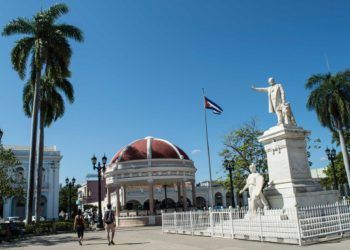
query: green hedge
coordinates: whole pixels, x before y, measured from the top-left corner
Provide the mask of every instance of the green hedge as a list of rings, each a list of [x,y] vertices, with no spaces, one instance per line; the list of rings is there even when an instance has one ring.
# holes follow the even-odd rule
[[[38,235],[45,234],[49,234],[59,232],[69,232],[73,231],[73,222],[67,221],[56,221],[58,222],[50,221],[43,221],[45,222],[41,222],[38,224],[29,224],[25,226],[25,233],[28,234],[34,234]]]
[[[69,221],[58,221],[60,222],[55,222],[56,231],[73,231],[73,222]]]

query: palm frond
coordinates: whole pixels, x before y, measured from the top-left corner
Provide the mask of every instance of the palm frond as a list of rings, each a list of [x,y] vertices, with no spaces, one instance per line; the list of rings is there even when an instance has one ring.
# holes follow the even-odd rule
[[[56,81],[55,86],[57,88],[64,94],[69,102],[72,103],[74,102],[74,89],[72,84],[65,78],[64,79],[60,79]]]
[[[73,39],[76,41],[81,42],[85,41],[84,40],[83,32],[78,28],[72,25],[65,24],[55,25],[56,32],[58,32],[62,34],[65,37]]]
[[[69,9],[67,5],[62,3],[60,3],[52,6],[46,10],[45,9],[42,13],[53,22],[54,20],[58,18],[64,14],[68,13],[69,11]]]
[[[24,18],[18,18],[11,21],[7,24],[5,26],[2,32],[3,37],[4,36],[7,36],[17,34],[23,34],[32,35],[34,34],[34,30],[33,23],[30,19]]]
[[[329,76],[329,74],[315,74],[317,75],[312,75],[307,81],[305,85],[306,90],[307,89],[311,89],[319,86],[322,82],[326,81]]]
[[[32,113],[33,102],[34,96],[34,87],[31,81],[28,81],[24,87],[23,92],[22,98],[23,102],[23,109],[26,116],[31,117]]]
[[[350,71],[344,71],[333,75],[331,74],[322,74],[311,76],[306,84],[306,88],[312,89],[307,101],[306,107],[310,110],[315,110],[318,118],[322,126],[327,127],[332,131],[336,131],[350,125]]]
[[[16,46],[12,49],[11,56],[11,58],[12,64],[14,68],[18,73],[22,80],[25,76],[25,72],[26,68],[27,60],[34,45],[35,40],[31,37],[25,37],[27,38],[23,38],[16,42]]]

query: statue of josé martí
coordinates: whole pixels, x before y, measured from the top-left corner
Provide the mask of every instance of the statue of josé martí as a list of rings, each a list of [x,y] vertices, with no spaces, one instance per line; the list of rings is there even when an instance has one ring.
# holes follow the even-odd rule
[[[256,88],[253,84],[252,88],[253,90],[261,92],[267,92],[268,94],[269,108],[269,113],[276,113],[278,121],[278,125],[283,124],[296,126],[297,125],[289,103],[285,101],[285,93],[281,83],[279,84],[275,83],[274,77],[270,77],[268,80],[269,87],[265,88]]]
[[[253,214],[255,214],[258,208],[268,209],[269,205],[262,191],[262,190],[264,183],[264,178],[259,172],[258,174],[256,170],[256,166],[253,162],[249,167],[249,168],[251,172],[248,176],[246,180],[246,184],[242,190],[240,192],[241,195],[247,188],[250,196],[248,205],[249,209],[249,211]]]

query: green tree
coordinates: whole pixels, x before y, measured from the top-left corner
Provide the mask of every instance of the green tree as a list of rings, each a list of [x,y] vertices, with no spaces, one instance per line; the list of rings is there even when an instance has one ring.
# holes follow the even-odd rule
[[[32,217],[32,210],[34,191],[34,184],[37,138],[38,117],[40,104],[40,92],[41,88],[40,84],[43,70],[51,79],[51,74],[57,76],[66,76],[68,73],[68,68],[72,52],[68,41],[68,37],[77,41],[83,41],[83,34],[79,29],[71,25],[65,24],[56,24],[57,19],[62,15],[68,13],[68,7],[64,4],[56,4],[46,10],[41,10],[30,19],[24,18],[18,18],[11,21],[4,27],[2,35],[6,36],[22,34],[24,37],[17,41],[11,53],[11,60],[14,68],[18,73],[21,79],[25,79],[27,60],[31,62],[31,68],[32,72],[35,76],[34,93],[32,113],[32,122],[31,145],[29,164],[28,187],[26,213],[26,222],[30,224]]]
[[[350,133],[349,128],[345,128],[343,132],[346,145],[347,151],[350,152]],[[340,142],[339,135],[337,132],[332,132],[332,143],[336,143],[337,146],[340,146]]]
[[[20,163],[15,156],[11,149],[5,149],[0,143],[0,207],[3,208],[3,201],[7,198],[13,196],[22,196],[24,191],[23,187],[25,183],[24,181],[24,177],[17,174],[16,168]]]
[[[42,78],[41,85],[42,86],[41,91],[40,113],[39,128],[39,146],[38,159],[37,178],[37,182],[36,197],[41,197],[42,170],[43,168],[44,142],[44,128],[49,126],[55,121],[60,118],[64,115],[65,109],[64,98],[61,96],[64,95],[69,102],[72,103],[74,102],[74,92],[72,84],[68,80],[64,78],[49,78],[45,76]],[[34,98],[34,81],[30,79],[27,83],[24,88],[23,95],[23,108],[26,115],[30,117],[32,113],[32,105]],[[39,222],[40,206],[40,199],[36,199],[35,210],[36,222]]]
[[[350,70],[348,70],[335,74],[330,74],[332,73],[314,75],[309,78],[305,86],[307,89],[311,90],[307,103],[307,108],[310,110],[315,110],[318,118],[322,126],[329,128],[332,132],[336,132],[338,135],[341,148],[345,170],[347,175],[348,183],[350,185],[350,179],[349,158],[344,133],[349,126],[350,122]]]
[[[264,132],[257,128],[256,120],[252,118],[252,120],[248,122],[243,124],[240,128],[230,132],[224,136],[224,149],[220,152],[220,156],[227,159],[234,159],[233,183],[235,190],[240,190],[244,187],[246,179],[250,172],[249,167],[250,163],[255,163],[257,167],[257,171],[263,174],[267,184],[268,177],[267,170],[267,163],[266,154],[263,145],[258,141],[258,137],[262,135]],[[227,188],[229,185],[229,180],[228,175],[224,166],[222,167],[226,174],[223,179],[223,183]]]
[[[335,161],[334,159],[334,164],[336,176],[337,179],[339,184],[343,184],[347,183],[346,171],[345,170],[342,154],[340,151],[336,156]],[[332,188],[334,183],[333,170],[332,166],[330,163],[324,170],[323,172],[325,173],[327,177],[323,179],[321,179],[321,185],[324,187],[328,188]]]
[[[61,188],[59,194],[59,211],[63,211],[68,212],[69,202],[69,187],[65,186]],[[71,194],[71,210],[72,212],[76,211],[77,206],[76,205],[76,201],[78,198],[78,187],[79,189],[80,185],[74,185],[76,186],[72,187]]]

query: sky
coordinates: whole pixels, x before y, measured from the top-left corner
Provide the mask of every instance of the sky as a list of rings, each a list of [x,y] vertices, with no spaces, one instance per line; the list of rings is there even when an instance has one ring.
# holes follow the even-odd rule
[[[196,180],[201,181],[209,178],[205,134],[202,88],[206,90],[206,95],[220,105],[225,111],[219,116],[208,113],[208,124],[210,149],[212,160],[213,175],[216,179],[222,175],[221,168],[222,160],[218,154],[223,148],[223,136],[254,117],[258,120],[258,127],[264,130],[276,125],[276,115],[268,113],[267,94],[251,91],[251,85],[266,87],[268,77],[272,76],[285,87],[287,101],[291,104],[298,125],[313,132],[310,137],[322,139],[322,149],[311,151],[311,158],[316,168],[326,166],[324,148],[331,145],[331,133],[326,129],[321,127],[314,112],[306,110],[307,92],[304,87],[306,81],[312,74],[341,71],[350,67],[350,17],[348,13],[350,2],[341,0],[295,1],[243,1],[223,0],[219,1],[197,0],[137,0],[131,1],[111,0],[99,1],[86,0],[81,1],[61,1],[69,6],[70,12],[58,20],[77,26],[84,31],[85,39],[83,44],[71,42],[73,53],[71,66],[72,76],[71,80],[75,90],[75,104],[67,104],[65,116],[46,130],[45,145],[56,145],[63,155],[60,172],[61,183],[67,177],[74,177],[80,182],[84,181],[86,173],[93,173],[90,159],[94,153],[100,160],[104,152],[110,160],[118,150],[136,139],[151,136],[166,139],[182,148],[194,162],[197,169]],[[24,83],[11,67],[10,52],[19,36],[0,38],[0,127],[4,132],[3,145],[30,145],[31,120],[24,115],[22,108],[22,92]],[[0,14],[0,29],[12,19],[18,17],[30,17],[41,8],[46,8],[58,1],[36,0],[2,0]],[[326,61],[326,56],[329,62],[329,70]]]

